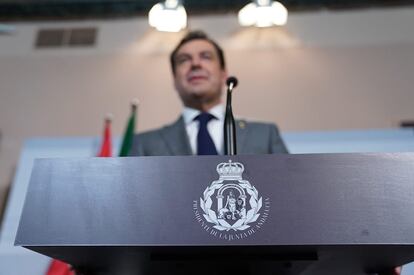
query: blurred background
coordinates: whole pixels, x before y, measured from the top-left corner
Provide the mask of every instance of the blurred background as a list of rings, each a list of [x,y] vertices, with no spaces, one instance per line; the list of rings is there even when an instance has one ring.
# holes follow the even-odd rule
[[[256,8],[276,6],[271,1],[225,0],[195,0],[163,2],[140,0],[0,0],[0,214],[4,208],[24,140],[35,137],[93,137],[101,135],[104,116],[109,112],[113,114],[112,131],[114,136],[122,135],[130,110],[130,102],[134,97],[140,100],[135,131],[142,131],[158,127],[176,119],[181,112],[181,105],[173,86],[168,57],[171,50],[188,30],[202,29],[219,42],[225,50],[229,73],[238,77],[239,85],[233,99],[235,116],[277,123],[282,132],[340,131],[382,129],[391,129],[414,126],[414,0],[284,0],[272,20],[256,15],[245,6]],[[166,19],[176,19],[180,23],[165,22],[155,17],[163,10],[176,10],[178,15],[160,16]],[[245,19],[240,11],[244,6]],[[154,17],[149,21],[150,9]]]

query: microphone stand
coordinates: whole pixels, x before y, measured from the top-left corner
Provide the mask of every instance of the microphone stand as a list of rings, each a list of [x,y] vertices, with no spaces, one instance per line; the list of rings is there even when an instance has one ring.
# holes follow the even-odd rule
[[[237,79],[234,77],[229,77],[227,80],[227,98],[225,115],[224,124],[224,155],[237,155],[236,140],[236,136],[235,123],[232,111],[232,92],[233,88],[237,85]]]

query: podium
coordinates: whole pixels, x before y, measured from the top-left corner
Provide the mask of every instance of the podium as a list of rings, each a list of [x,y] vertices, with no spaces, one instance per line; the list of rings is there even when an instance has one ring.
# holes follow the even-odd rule
[[[40,159],[35,161],[15,244],[54,258],[68,262],[83,274],[305,274],[366,274],[405,264],[414,260],[414,153],[409,153],[362,154],[257,155],[100,158]]]

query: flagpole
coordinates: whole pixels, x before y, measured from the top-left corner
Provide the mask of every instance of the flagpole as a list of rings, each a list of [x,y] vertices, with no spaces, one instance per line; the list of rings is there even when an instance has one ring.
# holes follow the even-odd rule
[[[138,108],[138,106],[140,102],[137,98],[135,98],[131,100],[131,106],[132,112],[136,113],[136,112]]]
[[[111,123],[113,119],[113,117],[114,117],[112,113],[107,113],[105,116],[105,123]]]

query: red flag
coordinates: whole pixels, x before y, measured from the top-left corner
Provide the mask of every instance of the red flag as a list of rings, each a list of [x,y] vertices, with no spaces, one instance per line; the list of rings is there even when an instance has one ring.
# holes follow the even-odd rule
[[[112,156],[112,152],[111,133],[110,127],[111,125],[111,120],[110,116],[108,116],[105,121],[105,126],[104,130],[103,139],[100,152],[99,151],[98,157],[110,157]]]
[[[68,264],[65,263],[61,261],[54,259],[51,263],[47,272],[46,275],[75,275],[75,274],[71,269]]]

